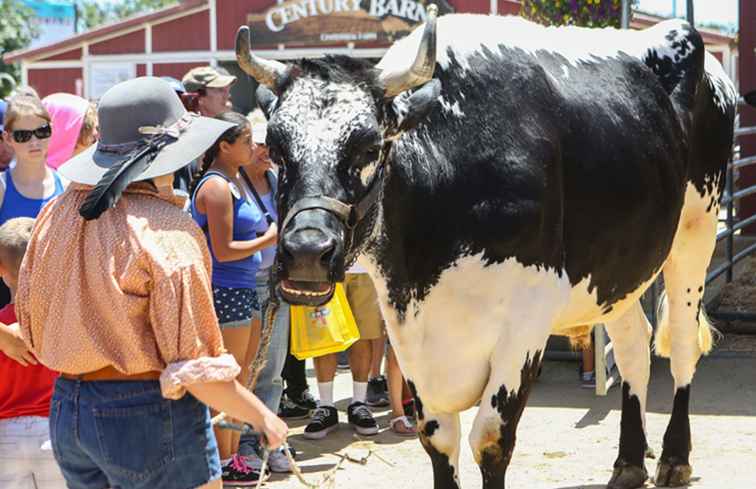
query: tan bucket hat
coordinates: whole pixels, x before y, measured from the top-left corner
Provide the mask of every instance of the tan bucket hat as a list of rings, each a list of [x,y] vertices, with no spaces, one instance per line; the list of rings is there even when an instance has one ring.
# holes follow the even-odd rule
[[[210,88],[224,88],[236,82],[237,78],[229,74],[221,68],[217,69],[210,66],[196,67],[191,70],[183,77],[182,82],[185,88],[189,92],[195,92],[201,89]]]

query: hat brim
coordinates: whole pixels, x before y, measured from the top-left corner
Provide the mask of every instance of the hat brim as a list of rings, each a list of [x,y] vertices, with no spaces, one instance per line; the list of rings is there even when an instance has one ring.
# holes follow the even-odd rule
[[[208,88],[224,88],[236,82],[237,78],[234,76],[219,75],[209,82],[206,86]]]
[[[145,172],[132,181],[142,181],[172,173],[187,165],[204,154],[227,129],[234,127],[232,123],[205,117],[197,117],[176,141],[170,143],[163,147]],[[57,171],[65,178],[74,182],[89,185],[96,185],[107,171],[113,166],[125,159],[125,155],[99,151],[99,144],[92,146],[60,166]]]

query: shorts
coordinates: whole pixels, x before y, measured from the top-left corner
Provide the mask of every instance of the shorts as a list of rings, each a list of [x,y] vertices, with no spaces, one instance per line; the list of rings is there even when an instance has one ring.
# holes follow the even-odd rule
[[[349,273],[345,275],[344,287],[346,296],[360,333],[360,340],[369,340],[382,338],[385,333],[385,326],[378,302],[377,294],[372,280],[368,274],[364,273],[354,274]]]
[[[159,381],[97,381],[87,382],[60,378],[56,381],[50,409],[50,434],[54,454],[70,489],[103,489],[111,487],[122,489],[188,489],[197,487],[221,477],[221,466],[208,408],[189,393],[177,401],[162,398]]]
[[[61,489],[65,487],[65,480],[55,459],[49,443],[50,435],[48,418],[39,416],[24,416],[11,418],[0,419],[0,489],[26,489],[34,487],[38,489]]]
[[[213,286],[214,305],[219,324],[221,328],[234,327],[242,327],[249,326],[252,319],[256,312],[259,316],[260,307],[255,288],[233,288]]]

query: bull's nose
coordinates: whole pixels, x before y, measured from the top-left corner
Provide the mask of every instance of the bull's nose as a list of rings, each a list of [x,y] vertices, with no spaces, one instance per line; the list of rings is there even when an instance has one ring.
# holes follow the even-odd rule
[[[335,239],[319,231],[313,230],[302,230],[286,236],[281,242],[281,258],[289,271],[290,275],[299,276],[303,278],[307,277],[311,280],[320,281],[327,279],[337,245]]]

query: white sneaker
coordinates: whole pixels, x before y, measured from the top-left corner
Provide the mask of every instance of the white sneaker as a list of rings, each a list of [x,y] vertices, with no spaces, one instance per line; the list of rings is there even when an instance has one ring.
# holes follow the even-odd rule
[[[275,473],[291,473],[291,467],[288,459],[282,448],[280,448],[270,453],[268,460],[268,465],[271,471]]]

